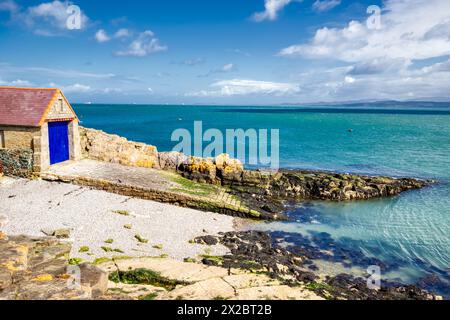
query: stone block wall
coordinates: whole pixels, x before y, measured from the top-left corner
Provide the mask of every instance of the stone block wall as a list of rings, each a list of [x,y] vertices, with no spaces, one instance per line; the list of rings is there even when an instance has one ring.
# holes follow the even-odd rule
[[[33,138],[39,134],[40,128],[26,127],[2,126],[0,126],[0,131],[2,131],[3,138],[4,142],[4,148],[9,149],[20,149],[18,148],[28,149],[33,148]]]
[[[216,184],[220,184],[226,181],[233,181],[241,177],[244,170],[243,166],[239,160],[232,159],[226,154],[222,154],[215,158],[200,158],[191,156],[187,156],[178,152],[158,152],[156,147],[142,143],[130,141],[122,137],[110,134],[94,129],[79,127],[81,144],[81,150],[83,158],[120,164],[128,166],[153,168],[162,170],[178,172],[187,178],[199,182],[203,182]]]
[[[17,176],[24,177],[31,177],[33,174],[33,149],[0,149],[0,166],[4,174],[7,175]]]
[[[40,134],[34,136],[33,141],[33,149],[34,153],[33,158],[33,170],[36,172],[40,172],[47,169],[50,165],[49,145],[48,134],[48,124],[44,123],[41,128]]]
[[[69,122],[69,143],[70,159],[73,160],[80,160],[82,156],[81,153],[80,135],[79,130],[79,125],[77,120],[76,120]]]
[[[89,159],[114,163],[118,163],[123,165],[130,166],[152,168],[159,168],[158,153],[156,146],[147,145],[143,143],[133,142],[119,136],[108,134],[102,131],[81,127],[79,127],[81,147],[82,156]]]

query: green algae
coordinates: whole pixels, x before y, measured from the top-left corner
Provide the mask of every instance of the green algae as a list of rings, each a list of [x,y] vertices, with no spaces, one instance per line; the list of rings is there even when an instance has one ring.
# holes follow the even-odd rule
[[[134,236],[137,241],[141,243],[144,243],[145,244],[149,242],[149,240],[142,237],[141,235],[137,234]]]
[[[114,213],[125,216],[129,216],[130,214],[130,212],[126,210],[114,210],[113,213]]]
[[[78,252],[81,253],[86,253],[90,251],[90,248],[87,246],[84,246],[80,247]]]
[[[137,269],[129,271],[118,271],[112,272],[109,276],[109,280],[116,283],[132,284],[149,285],[161,287],[169,291],[173,290],[178,285],[186,283],[180,281],[169,279],[160,275],[160,273],[154,271],[149,269],[139,268],[141,269]]]
[[[78,265],[82,263],[83,261],[83,259],[79,258],[71,258],[68,260],[68,264],[71,265]]]

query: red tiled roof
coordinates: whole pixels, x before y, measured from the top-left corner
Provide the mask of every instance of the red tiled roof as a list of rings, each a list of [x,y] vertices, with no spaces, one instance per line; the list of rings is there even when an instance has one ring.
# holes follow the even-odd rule
[[[39,126],[43,123],[41,121],[46,114],[53,100],[60,91],[56,89],[26,88],[4,87],[0,87],[0,125],[34,126]]]

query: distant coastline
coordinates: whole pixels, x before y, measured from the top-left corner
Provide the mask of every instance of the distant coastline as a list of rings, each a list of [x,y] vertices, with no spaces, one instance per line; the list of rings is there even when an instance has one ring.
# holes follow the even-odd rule
[[[151,102],[153,103],[133,103],[125,102],[121,103],[113,102],[76,102],[72,104],[77,105],[123,105],[148,106],[181,106],[185,107],[198,106],[206,106],[225,107],[230,106],[235,107],[239,106],[246,107],[285,107],[316,106],[314,107],[323,106],[329,106],[354,107],[359,106],[357,107],[384,106],[408,106],[415,105],[413,106],[428,108],[428,107],[443,108],[450,108],[450,100],[440,100],[436,101],[430,100],[379,100],[370,101],[360,100],[362,101],[324,102],[311,102],[268,104],[253,104],[231,103],[227,104],[221,103],[159,103]]]

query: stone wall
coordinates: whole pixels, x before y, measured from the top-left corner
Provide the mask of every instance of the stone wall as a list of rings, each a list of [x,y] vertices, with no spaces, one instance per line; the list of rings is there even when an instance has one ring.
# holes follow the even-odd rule
[[[79,130],[79,125],[78,120],[74,120],[69,123],[68,134],[69,132],[69,143],[70,159],[73,160],[80,160],[82,156],[81,153],[80,135]]]
[[[33,172],[41,172],[47,170],[50,165],[49,136],[48,133],[48,122],[44,122],[41,127],[27,127],[5,126],[0,126],[0,134],[2,138],[0,142],[0,148],[11,150],[23,149],[27,150],[30,149],[34,151],[33,160]],[[69,122],[68,133],[69,131],[69,144],[70,160],[77,160],[81,159],[80,140],[78,126],[78,122],[76,119]],[[60,116],[67,116],[65,112]],[[54,113],[51,117],[57,117]],[[72,113],[71,118],[75,117]]]
[[[0,130],[2,133],[4,146],[3,147],[8,149],[29,148],[33,148],[33,138],[39,135],[40,129],[32,127],[24,127],[4,126],[0,126]]]
[[[58,93],[60,94],[56,97],[54,99],[52,108],[49,111],[47,115],[46,120],[61,120],[72,119],[76,118],[76,116],[72,110],[66,99],[65,99],[61,93]]]
[[[4,174],[7,175],[25,177],[31,177],[33,173],[33,151],[30,149],[0,149],[0,165]]]
[[[80,134],[82,156],[89,159],[114,163],[118,163],[123,165],[130,166],[153,168],[159,168],[158,153],[156,146],[147,145],[143,143],[133,142],[119,136],[106,133],[102,131],[81,127],[79,128]]]
[[[243,167],[240,161],[231,158],[226,154],[222,154],[215,158],[203,158],[188,156],[178,152],[158,152],[156,147],[151,145],[130,141],[120,136],[106,133],[102,131],[89,128],[79,127],[82,157],[89,159],[108,162],[137,167],[145,167],[177,172],[194,181],[219,184],[225,179],[233,180],[236,175],[241,175],[243,171]]]
[[[33,149],[34,153],[33,160],[34,164],[33,165],[33,170],[36,172],[40,172],[46,170],[50,165],[49,143],[48,132],[48,125],[49,124],[45,123],[41,126],[41,130],[39,135],[35,135],[33,141]]]

